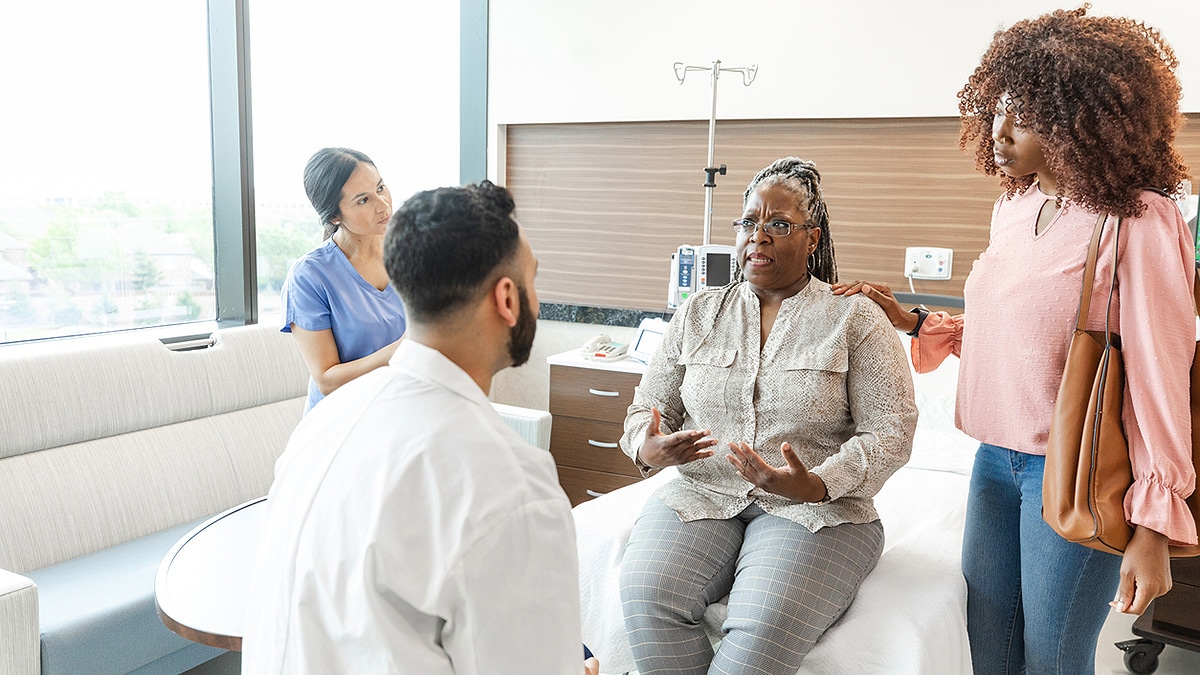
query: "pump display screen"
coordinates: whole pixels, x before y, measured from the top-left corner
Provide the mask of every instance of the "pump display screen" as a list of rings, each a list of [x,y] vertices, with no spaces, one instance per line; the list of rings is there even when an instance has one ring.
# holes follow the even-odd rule
[[[728,285],[731,281],[730,273],[731,263],[731,258],[729,254],[723,253],[706,253],[706,275],[705,286],[712,288],[718,288]]]
[[[638,336],[637,342],[634,346],[634,351],[643,353],[651,354],[655,353],[663,338],[663,333],[651,331],[642,331]]]

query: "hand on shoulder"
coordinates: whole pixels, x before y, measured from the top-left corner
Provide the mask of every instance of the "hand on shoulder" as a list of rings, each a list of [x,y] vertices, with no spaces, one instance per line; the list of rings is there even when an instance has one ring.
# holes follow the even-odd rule
[[[917,327],[918,316],[903,309],[894,295],[888,284],[855,280],[850,282],[832,284],[832,290],[835,295],[846,296],[852,296],[860,293],[873,301],[882,308],[893,327],[904,332],[910,332]]]

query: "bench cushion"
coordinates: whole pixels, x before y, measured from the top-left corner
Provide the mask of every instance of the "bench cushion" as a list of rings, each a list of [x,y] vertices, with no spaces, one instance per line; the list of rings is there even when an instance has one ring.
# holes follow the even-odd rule
[[[175,634],[165,627],[157,615],[154,597],[155,578],[160,563],[174,543],[206,519],[201,519],[31,572],[26,575],[37,584],[40,609],[42,674],[126,673],[150,666],[145,672],[180,672],[222,654],[223,650],[199,645]],[[171,663],[160,668],[152,667],[162,659]]]

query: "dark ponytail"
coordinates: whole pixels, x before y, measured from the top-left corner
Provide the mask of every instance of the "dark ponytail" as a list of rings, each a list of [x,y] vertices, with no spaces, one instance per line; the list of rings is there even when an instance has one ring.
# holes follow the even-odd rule
[[[309,160],[304,171],[304,185],[306,193],[324,228],[323,239],[328,240],[339,227],[332,222],[340,213],[340,205],[343,187],[361,162],[375,166],[371,159],[361,152],[346,148],[333,147],[320,149]]]

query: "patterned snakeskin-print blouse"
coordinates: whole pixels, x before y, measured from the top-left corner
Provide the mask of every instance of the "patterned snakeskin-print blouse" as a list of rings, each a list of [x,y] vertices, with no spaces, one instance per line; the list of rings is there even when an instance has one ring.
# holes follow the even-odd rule
[[[864,523],[879,519],[871,500],[889,477],[909,459],[917,417],[911,373],[900,340],[881,309],[864,295],[834,296],[829,285],[813,277],[804,289],[784,301],[765,344],[760,348],[759,300],[745,282],[692,296],[676,313],[636,392],[627,416],[621,446],[626,454],[635,458],[650,422],[652,406],[662,413],[661,433],[705,427],[719,442],[712,457],[679,466],[680,476],[660,488],[657,495],[686,521],[707,518],[730,519],[754,502],[767,512],[796,522],[812,530],[843,523]],[[740,478],[726,458],[726,442],[747,441],[771,466],[784,466],[780,445],[787,440],[807,467],[825,481],[830,501],[820,504],[799,503],[761,490]]]

